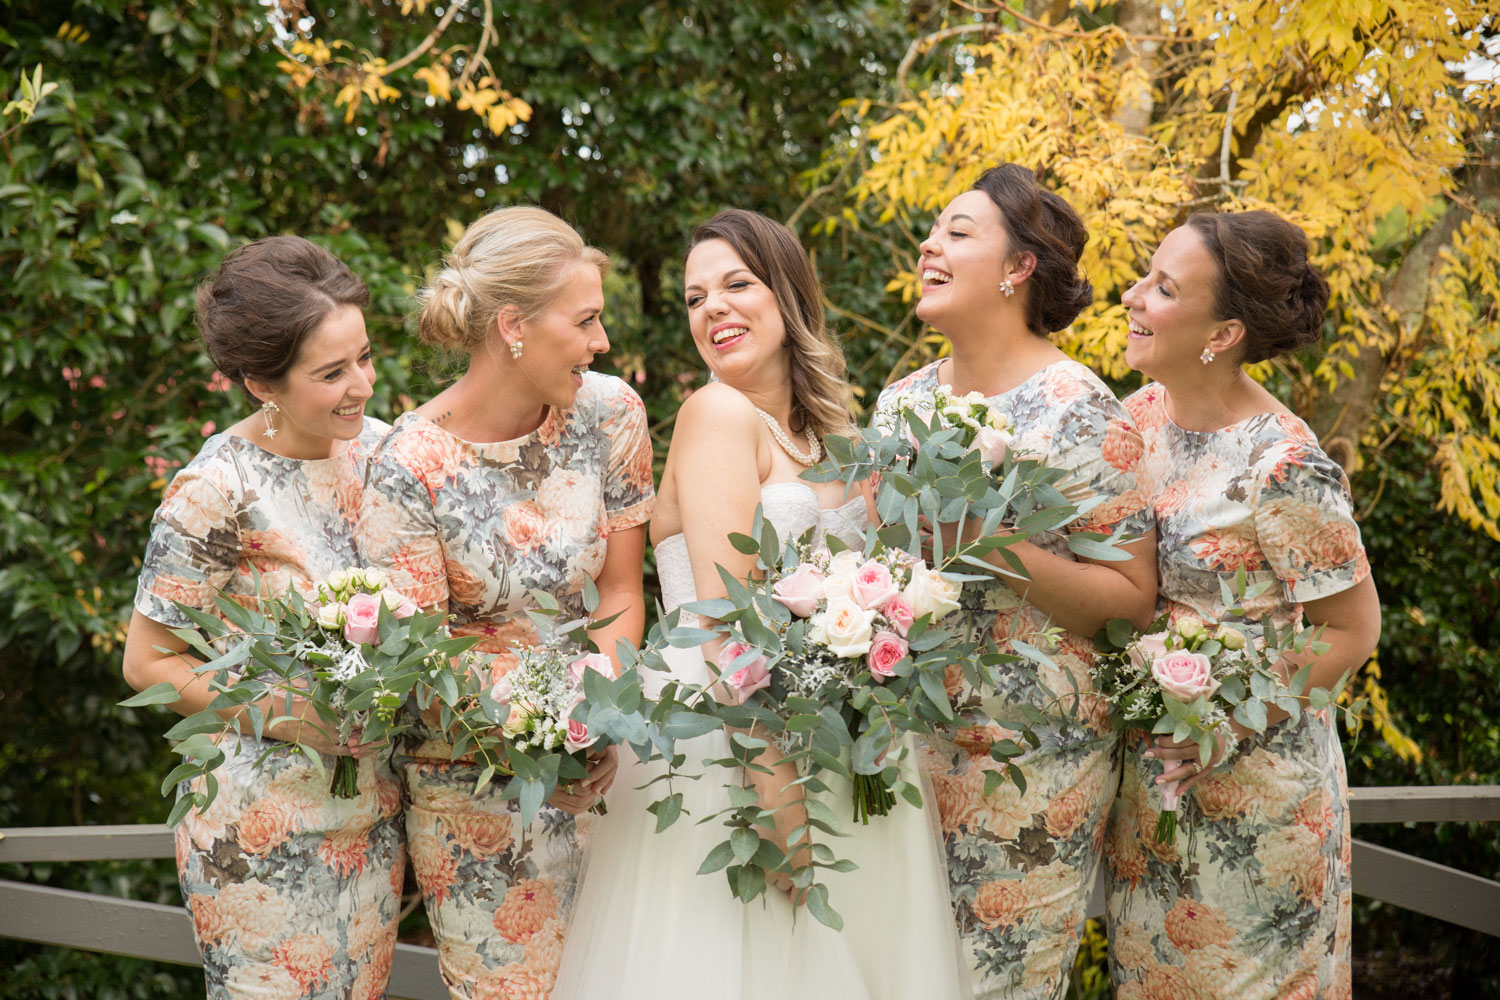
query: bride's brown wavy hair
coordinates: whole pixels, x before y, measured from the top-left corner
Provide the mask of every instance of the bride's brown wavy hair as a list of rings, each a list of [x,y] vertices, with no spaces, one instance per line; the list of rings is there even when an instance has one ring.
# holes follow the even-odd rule
[[[846,433],[852,426],[848,405],[849,389],[844,377],[848,365],[825,321],[821,283],[804,248],[790,228],[757,212],[740,209],[723,210],[694,230],[688,251],[704,242],[720,238],[730,245],[753,274],[774,293],[785,328],[790,361],[792,396],[792,430],[810,430],[820,440],[830,434]]]

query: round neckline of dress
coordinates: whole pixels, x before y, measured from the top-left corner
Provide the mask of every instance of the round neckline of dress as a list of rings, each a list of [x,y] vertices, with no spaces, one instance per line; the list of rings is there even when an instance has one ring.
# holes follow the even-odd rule
[[[266,455],[282,461],[302,464],[337,461],[347,456],[351,447],[358,438],[344,440],[340,438],[343,447],[333,454],[323,458],[297,458],[280,454],[270,450],[252,439],[225,431],[222,436],[232,441],[240,441]],[[361,434],[365,433],[366,428],[361,428]]]
[[[1212,436],[1234,430],[1253,421],[1269,417],[1274,418],[1280,416],[1280,411],[1271,410],[1255,413],[1217,429],[1204,431],[1192,430],[1183,427],[1173,419],[1167,406],[1167,392],[1163,386],[1160,404],[1164,421],[1175,430],[1184,435],[1205,436]]]
[[[553,425],[560,411],[555,407],[548,405],[547,414],[536,428],[527,434],[513,438],[493,441],[474,441],[460,436],[456,434],[415,410],[409,411],[413,418],[421,421],[440,431],[454,440],[470,447],[480,449],[506,446],[525,442],[536,438]]]
[[[1065,357],[1041,367],[1014,386],[1001,392],[985,396],[987,402],[1003,398],[1021,389],[1046,372],[1060,365],[1079,364],[1071,358]],[[954,389],[951,382],[943,382],[940,375],[942,363],[952,360],[948,357],[944,357],[933,363],[933,387],[942,387],[953,393]]]

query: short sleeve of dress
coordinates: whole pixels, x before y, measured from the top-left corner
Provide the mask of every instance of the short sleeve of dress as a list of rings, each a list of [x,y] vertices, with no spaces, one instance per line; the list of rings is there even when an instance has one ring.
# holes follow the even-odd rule
[[[146,617],[170,627],[192,627],[192,622],[173,602],[211,611],[216,592],[226,589],[235,572],[240,554],[237,505],[231,498],[230,474],[213,462],[200,467],[188,466],[173,479],[152,519],[152,528],[139,579],[134,605]]]
[[[601,414],[601,423],[609,444],[604,486],[604,497],[608,531],[618,531],[641,525],[649,520],[654,508],[655,495],[652,477],[652,449],[644,405],[637,393],[622,382],[615,381],[617,390],[600,400],[606,411]]]
[[[1344,471],[1316,446],[1290,441],[1268,454],[1257,469],[1259,490],[1253,516],[1258,540],[1270,568],[1281,582],[1286,599],[1299,603],[1330,596],[1351,588],[1369,576],[1370,570],[1359,529],[1353,517],[1352,500]]]
[[[1070,401],[1057,416],[1054,435],[1044,462],[1071,473],[1060,485],[1073,501],[1094,500],[1082,518],[1071,526],[1071,530],[1111,533],[1118,529],[1131,536],[1143,535],[1154,527],[1154,512],[1148,497],[1137,481],[1138,467],[1144,452],[1142,438],[1124,408],[1101,388]]]
[[[403,460],[402,442],[428,433],[443,434],[434,427],[409,424],[387,436],[369,462],[354,539],[364,564],[386,571],[392,586],[421,607],[446,607],[449,595],[444,556],[432,493],[417,471]],[[420,441],[410,441],[417,448],[406,451],[421,454]]]

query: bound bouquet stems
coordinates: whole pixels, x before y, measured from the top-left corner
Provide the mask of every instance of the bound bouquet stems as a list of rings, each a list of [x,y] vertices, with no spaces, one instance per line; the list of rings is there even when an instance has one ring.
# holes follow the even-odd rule
[[[871,816],[886,816],[897,801],[882,778],[877,775],[855,774],[853,784],[853,819],[867,825]]]

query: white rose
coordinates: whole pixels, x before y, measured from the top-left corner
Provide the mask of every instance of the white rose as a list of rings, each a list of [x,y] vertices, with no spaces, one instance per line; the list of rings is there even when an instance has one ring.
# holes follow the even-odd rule
[[[348,589],[354,581],[354,575],[353,571],[345,570],[339,570],[329,574],[326,580],[327,585],[335,591],[340,592]]]
[[[821,629],[825,637],[824,644],[836,656],[850,658],[861,657],[868,653],[873,636],[873,624],[877,612],[863,609],[851,600],[843,598],[836,598],[829,601]]]
[[[1006,416],[995,410],[992,409],[987,412],[986,422],[991,428],[1009,433],[1013,431],[1013,427],[1012,423]]]
[[[344,622],[344,606],[340,603],[325,603],[319,608],[316,619],[318,625],[324,629],[332,631],[340,629]]]
[[[386,573],[378,568],[366,567],[360,571],[366,587],[377,592],[385,588],[389,579]]]
[[[959,608],[957,600],[961,591],[961,584],[944,578],[938,571],[930,569],[914,569],[910,582],[901,592],[913,608],[913,612],[918,618],[930,613],[933,623]]]
[[[965,394],[961,399],[966,403],[977,406],[987,406],[987,397],[976,389]]]

